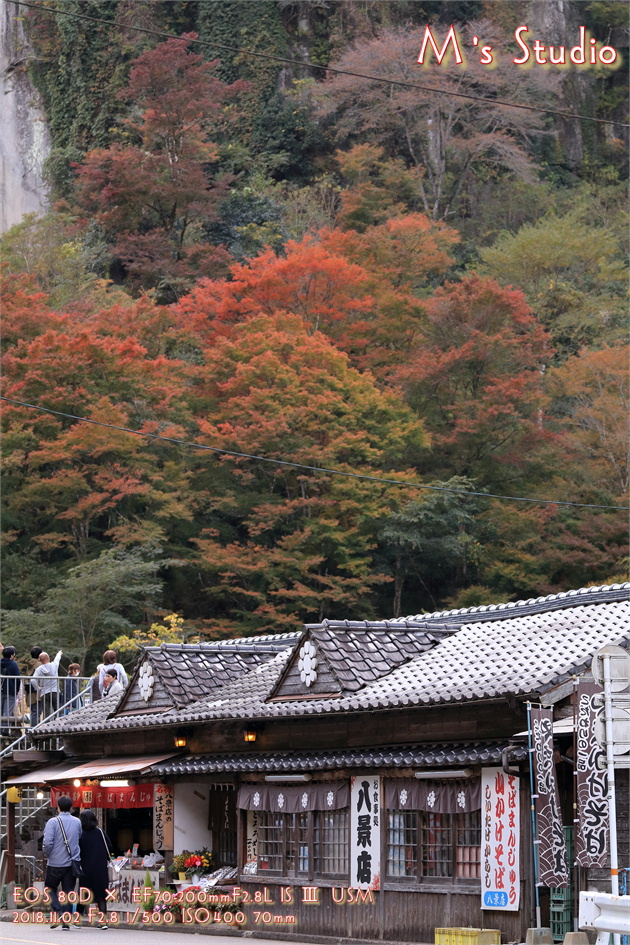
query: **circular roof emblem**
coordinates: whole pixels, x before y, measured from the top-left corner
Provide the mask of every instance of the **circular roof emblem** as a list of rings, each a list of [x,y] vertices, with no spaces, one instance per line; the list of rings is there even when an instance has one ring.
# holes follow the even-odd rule
[[[138,686],[142,697],[147,703],[153,693],[155,681],[151,664],[146,662],[140,667],[138,681]]]
[[[316,654],[316,646],[310,641],[306,641],[300,649],[298,666],[300,673],[300,678],[308,688],[317,680],[317,668],[318,662]]]

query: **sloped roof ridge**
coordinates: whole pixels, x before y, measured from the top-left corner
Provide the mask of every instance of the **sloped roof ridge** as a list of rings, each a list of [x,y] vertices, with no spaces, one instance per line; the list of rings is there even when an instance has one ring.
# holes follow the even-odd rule
[[[325,619],[319,624],[306,624],[304,629],[315,631],[322,628],[333,630],[341,629],[360,630],[418,630],[424,633],[429,634],[444,632],[453,632],[453,628],[447,621],[442,625],[433,622],[429,623],[425,616],[417,618],[393,618],[389,620],[365,620],[361,621],[343,620],[333,620]]]
[[[201,641],[194,643],[162,643],[158,645],[143,647],[145,653],[157,650],[189,651],[193,648],[217,650],[247,649],[254,652],[262,644],[270,647],[274,646],[279,651],[295,643],[301,635],[301,631],[294,631],[285,633],[246,637],[228,638],[223,640]]]
[[[630,582],[611,584],[578,589],[530,599],[494,604],[414,615],[404,618],[393,618],[389,623],[395,625],[403,625],[409,622],[416,623],[437,620],[446,621],[446,626],[453,622],[471,622],[469,618],[475,616],[485,619],[501,619],[505,616],[514,616],[515,610],[523,614],[540,612],[595,603],[630,599]]]

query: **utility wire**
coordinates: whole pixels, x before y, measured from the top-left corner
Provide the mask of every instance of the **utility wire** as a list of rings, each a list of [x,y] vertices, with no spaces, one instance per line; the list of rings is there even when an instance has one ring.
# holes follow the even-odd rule
[[[77,421],[156,440],[164,441],[183,446],[275,465],[300,469],[318,473],[323,473],[370,481],[458,495],[521,502],[534,504],[584,508],[630,511],[630,507],[590,504],[556,500],[511,496],[482,492],[458,490],[445,487],[434,486],[403,480],[367,475],[333,468],[315,466],[216,447],[157,434],[132,429],[67,413],[1,396],[0,401]]]
[[[503,106],[596,123],[617,125],[621,127],[630,127],[630,124],[609,119],[599,118],[547,108],[472,95],[467,93],[451,91],[404,81],[366,74],[274,55],[262,53],[218,43],[196,39],[187,39],[187,43],[271,61],[315,69],[334,74],[366,79],[392,86],[437,93],[448,96],[461,98],[487,104]],[[58,14],[105,25],[111,28],[116,25],[113,21],[101,18],[45,6],[25,0],[12,0],[14,4],[50,14]],[[124,24],[122,28],[167,39],[182,39],[168,32]]]

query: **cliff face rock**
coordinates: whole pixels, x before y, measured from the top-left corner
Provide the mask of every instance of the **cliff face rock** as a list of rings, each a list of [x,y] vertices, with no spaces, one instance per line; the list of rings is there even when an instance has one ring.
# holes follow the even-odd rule
[[[0,7],[0,125],[2,132],[0,139],[0,232],[4,232],[22,219],[25,214],[33,212],[40,213],[46,210],[48,190],[43,178],[43,164],[50,151],[50,137],[39,97],[30,80],[27,70],[28,58],[32,55],[20,18],[20,8],[7,0]]]

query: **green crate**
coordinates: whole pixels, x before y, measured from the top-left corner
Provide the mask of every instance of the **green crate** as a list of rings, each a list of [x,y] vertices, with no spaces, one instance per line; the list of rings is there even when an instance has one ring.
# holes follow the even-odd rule
[[[573,909],[572,905],[567,906],[551,904],[550,909],[550,928],[554,941],[563,941],[566,934],[573,931]]]

